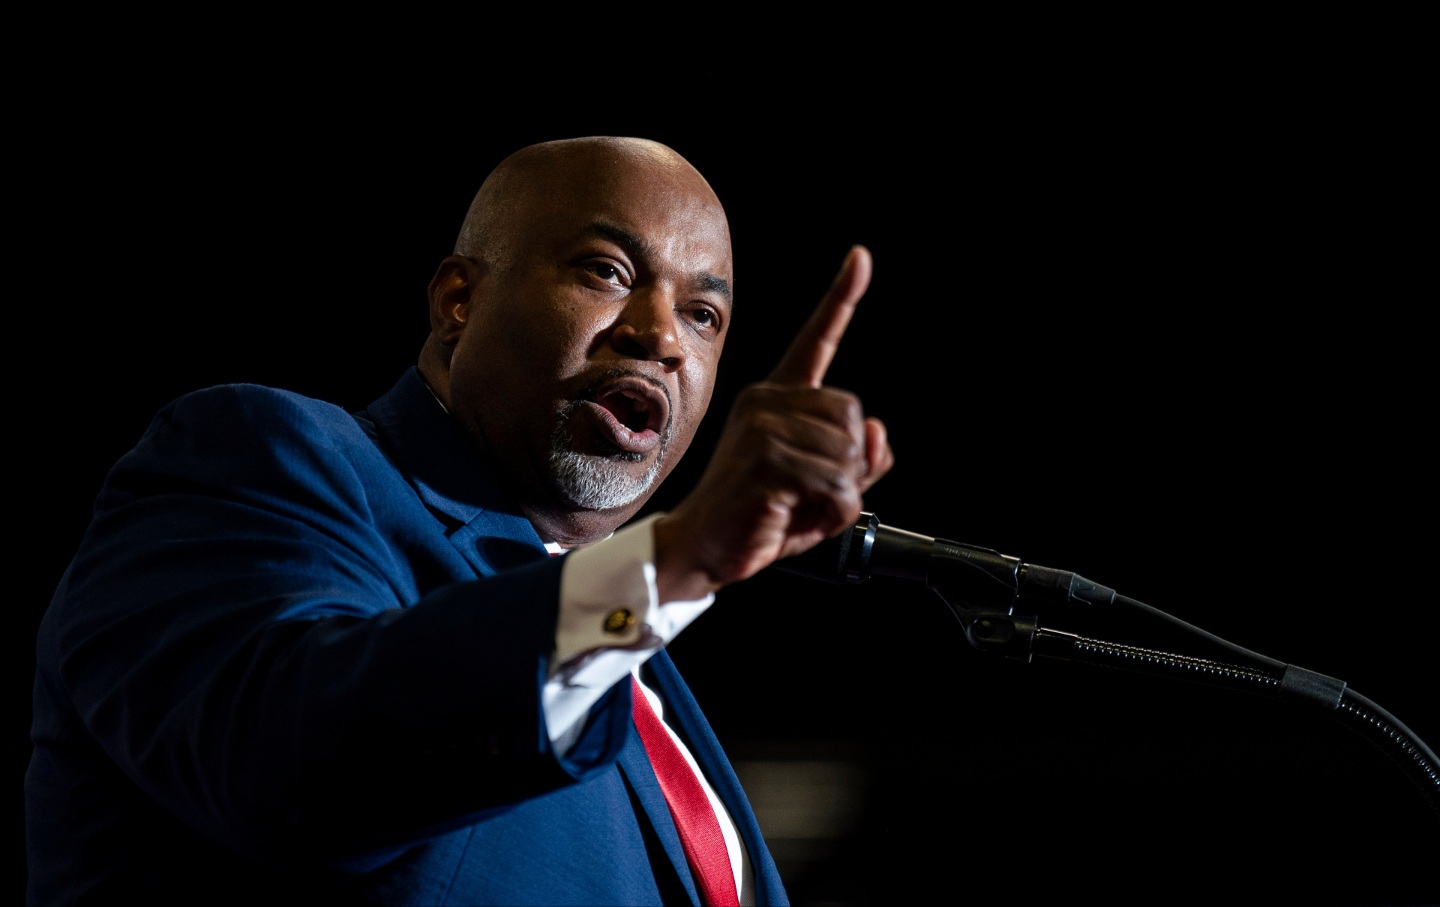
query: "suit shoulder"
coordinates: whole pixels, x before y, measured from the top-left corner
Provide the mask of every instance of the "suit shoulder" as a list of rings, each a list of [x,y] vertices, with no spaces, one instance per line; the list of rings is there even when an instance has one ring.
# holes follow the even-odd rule
[[[242,473],[259,473],[270,464],[289,474],[299,470],[312,473],[371,471],[379,467],[381,456],[374,443],[351,414],[338,405],[287,390],[262,385],[237,383],[212,386],[182,394],[158,411],[134,448],[117,465],[125,468],[156,469],[181,475],[196,473],[211,475],[223,468],[239,469]]]
[[[339,405],[284,389],[256,384],[234,383],[207,387],[186,393],[173,400],[158,412],[150,428],[150,433],[169,430],[225,435],[243,434],[248,438],[282,436],[288,434],[311,436],[317,441],[349,439],[360,440],[365,436],[353,416]]]
[[[161,413],[179,411],[196,416],[208,413],[228,416],[258,414],[270,418],[287,413],[318,420],[350,419],[349,414],[338,405],[282,388],[250,383],[230,383],[210,386],[187,392],[174,399],[162,409]]]

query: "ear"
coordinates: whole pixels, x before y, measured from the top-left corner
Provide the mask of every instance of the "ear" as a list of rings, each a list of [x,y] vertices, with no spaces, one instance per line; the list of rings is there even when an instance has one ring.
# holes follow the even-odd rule
[[[447,345],[454,345],[467,322],[472,293],[479,274],[479,264],[466,256],[452,255],[442,261],[429,284],[429,316],[432,335]]]

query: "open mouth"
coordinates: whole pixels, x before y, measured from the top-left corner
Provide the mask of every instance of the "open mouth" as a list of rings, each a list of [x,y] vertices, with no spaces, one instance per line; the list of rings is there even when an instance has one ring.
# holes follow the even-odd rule
[[[609,440],[621,449],[633,453],[647,452],[658,445],[669,423],[670,407],[668,397],[663,387],[645,378],[633,375],[625,375],[613,380],[607,381],[585,395],[589,404],[593,406],[610,436]]]
[[[659,432],[664,426],[666,408],[664,399],[651,392],[631,387],[610,389],[594,401],[612,415],[614,419],[631,432],[652,431]]]

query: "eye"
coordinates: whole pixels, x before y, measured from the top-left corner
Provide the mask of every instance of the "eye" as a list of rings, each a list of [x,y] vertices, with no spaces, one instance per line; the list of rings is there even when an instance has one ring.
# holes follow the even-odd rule
[[[582,268],[603,282],[619,286],[626,285],[626,275],[619,267],[607,260],[592,260],[584,263]]]
[[[688,308],[688,315],[694,325],[701,330],[712,333],[717,333],[720,329],[722,322],[721,314],[711,306],[698,304]]]

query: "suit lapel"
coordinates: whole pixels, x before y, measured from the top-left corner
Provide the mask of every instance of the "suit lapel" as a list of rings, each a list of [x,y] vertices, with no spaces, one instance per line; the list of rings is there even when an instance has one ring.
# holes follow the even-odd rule
[[[407,369],[391,390],[355,417],[410,483],[431,513],[439,520],[455,549],[478,575],[488,575],[532,561],[544,555],[543,543],[498,479],[485,469],[472,440],[429,392],[414,366]]]
[[[699,903],[699,895],[669,808],[638,733],[632,722],[618,764],[673,868],[694,903]]]
[[[783,886],[756,819],[741,784],[721,746],[688,688],[666,652],[662,650],[650,659],[642,669],[646,682],[659,692],[665,704],[665,719],[679,734],[727,809],[743,842],[753,870],[756,889],[756,904],[763,905],[783,900]],[[685,864],[684,856],[661,792],[646,758],[645,766],[665,815],[681,866]],[[640,749],[640,757],[645,759],[643,749],[632,723],[631,735]]]

